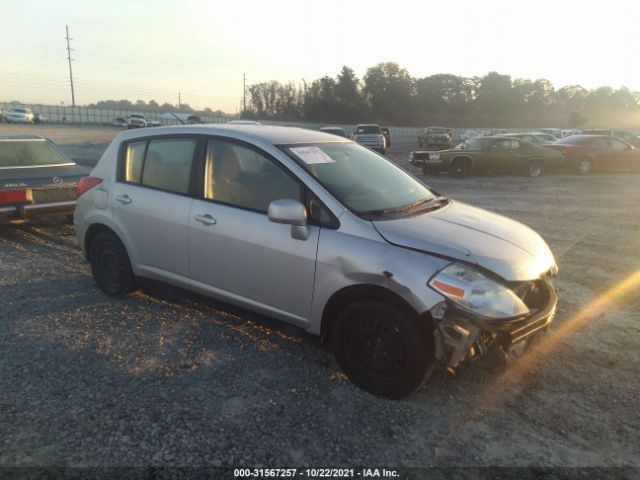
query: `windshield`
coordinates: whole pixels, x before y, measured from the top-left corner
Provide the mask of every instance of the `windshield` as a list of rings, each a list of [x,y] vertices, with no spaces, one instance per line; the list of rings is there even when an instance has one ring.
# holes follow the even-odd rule
[[[4,140],[0,142],[0,167],[15,167],[36,166],[66,164],[74,163],[66,157],[46,140]]]
[[[428,131],[429,134],[447,134],[447,133],[446,129],[442,128],[429,128]]]
[[[490,143],[491,143],[493,139],[484,137],[476,137],[465,141],[455,148],[463,149],[476,150],[481,150],[487,148]]]
[[[27,111],[26,109],[18,108],[13,108],[11,111],[15,113],[27,113]]]
[[[379,127],[374,125],[374,126],[368,125],[370,126],[358,126],[357,129],[356,133],[359,134],[380,134],[381,132]]]
[[[342,203],[356,214],[366,214],[383,210],[387,211],[398,210],[424,200],[429,200],[435,197],[428,188],[388,160],[364,147],[354,143],[327,143],[302,146],[286,147],[285,152],[299,163]]]

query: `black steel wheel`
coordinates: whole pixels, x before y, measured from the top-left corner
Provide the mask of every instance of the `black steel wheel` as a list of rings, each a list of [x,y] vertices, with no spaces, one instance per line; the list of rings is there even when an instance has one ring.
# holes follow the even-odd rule
[[[89,258],[92,272],[97,283],[102,290],[109,295],[116,298],[121,298],[132,292],[135,288],[135,278],[132,271],[128,255],[123,245],[116,235],[110,232],[98,233],[91,244]]]
[[[354,384],[372,394],[394,399],[402,398],[412,393],[428,378],[433,370],[434,362],[433,334],[429,328],[422,328],[398,308],[383,302],[366,300],[356,302],[344,308],[337,318],[332,331],[332,343],[337,360],[343,370]]]

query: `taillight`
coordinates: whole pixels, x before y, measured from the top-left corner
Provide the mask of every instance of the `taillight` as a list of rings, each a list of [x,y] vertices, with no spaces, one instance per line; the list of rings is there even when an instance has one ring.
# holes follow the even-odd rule
[[[79,198],[83,194],[94,187],[100,184],[103,180],[99,178],[93,177],[84,177],[79,180],[76,192],[76,198]]]
[[[32,193],[30,189],[18,189],[14,190],[10,190],[0,191],[0,204],[13,204],[32,203]]]

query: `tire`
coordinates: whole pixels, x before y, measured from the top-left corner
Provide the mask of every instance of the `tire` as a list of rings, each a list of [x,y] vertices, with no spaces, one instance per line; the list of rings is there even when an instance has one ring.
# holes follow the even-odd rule
[[[592,167],[592,161],[588,158],[583,158],[578,161],[577,168],[577,173],[581,175],[587,175],[591,173]]]
[[[96,235],[91,244],[89,258],[92,272],[98,286],[107,294],[115,298],[122,298],[135,290],[135,278],[130,263],[128,255],[122,243],[116,235],[110,232],[104,232]]]
[[[332,344],[338,363],[349,378],[355,385],[375,395],[395,399],[399,399],[408,396],[430,377],[435,365],[433,336],[428,328],[422,329],[416,324],[401,310],[387,303],[371,300],[362,300],[349,305],[340,312],[332,329]]]
[[[451,164],[449,168],[449,172],[451,176],[458,178],[464,177],[468,171],[468,167],[467,162],[463,159],[454,159]]]
[[[540,160],[532,160],[527,163],[525,174],[530,177],[536,178],[543,174],[543,162]]]

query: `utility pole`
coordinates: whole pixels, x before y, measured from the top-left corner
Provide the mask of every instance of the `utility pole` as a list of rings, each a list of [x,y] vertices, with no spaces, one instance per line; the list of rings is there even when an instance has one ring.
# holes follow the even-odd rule
[[[246,76],[243,72],[243,110],[242,114],[244,115],[246,111]]]
[[[66,27],[66,38],[68,54],[69,71],[70,77],[71,92],[72,100],[72,106],[75,107],[75,103],[74,86],[72,72],[72,65],[71,63],[73,59],[71,57],[71,53],[70,53],[72,49],[70,47],[70,40],[74,40],[69,37],[68,24]]]
[[[181,106],[181,95],[179,91],[178,93],[178,110],[180,110]]]

